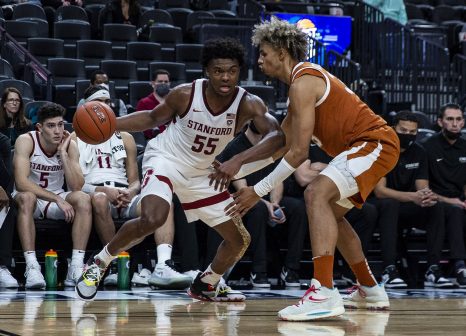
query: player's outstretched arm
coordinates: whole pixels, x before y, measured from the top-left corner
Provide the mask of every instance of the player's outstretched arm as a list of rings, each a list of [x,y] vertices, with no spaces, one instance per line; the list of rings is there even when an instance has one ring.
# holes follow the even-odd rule
[[[126,132],[142,131],[162,125],[170,121],[178,114],[182,114],[188,106],[191,92],[191,84],[184,84],[172,89],[163,102],[150,111],[141,111],[132,113],[122,117],[117,118],[116,129],[118,131],[128,131]]]

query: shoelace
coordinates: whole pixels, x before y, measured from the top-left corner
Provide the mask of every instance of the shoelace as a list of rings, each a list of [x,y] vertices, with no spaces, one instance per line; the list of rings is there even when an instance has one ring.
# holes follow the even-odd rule
[[[359,291],[361,297],[366,298],[367,294],[365,292],[361,287],[362,286],[354,285],[347,290],[349,296],[350,295],[354,293],[354,292]]]
[[[96,283],[99,283],[103,274],[105,273],[105,269],[101,269],[98,265],[92,264],[86,270],[83,275],[83,277],[87,279],[88,281],[92,281]]]
[[[307,290],[303,296],[298,302],[295,306],[297,306],[298,307],[299,305],[304,303],[304,299],[308,294],[312,292],[312,293],[316,293],[316,295],[318,290],[314,285],[310,285],[312,286]]]

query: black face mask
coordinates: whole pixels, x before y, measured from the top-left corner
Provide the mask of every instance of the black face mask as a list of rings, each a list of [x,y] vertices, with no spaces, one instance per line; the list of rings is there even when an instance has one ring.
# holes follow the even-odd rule
[[[402,149],[406,149],[413,144],[416,138],[416,134],[402,134],[397,132],[400,142],[400,146]]]
[[[165,83],[161,83],[163,84],[157,84],[155,88],[155,92],[161,97],[164,97],[169,93],[170,89],[170,85]]]
[[[446,129],[443,129],[443,133],[446,138],[450,140],[457,140],[460,136],[461,138],[461,132],[452,132]]]

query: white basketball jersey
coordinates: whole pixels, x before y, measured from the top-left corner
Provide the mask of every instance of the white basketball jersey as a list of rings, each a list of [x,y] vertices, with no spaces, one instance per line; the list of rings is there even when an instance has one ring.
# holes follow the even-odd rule
[[[30,158],[30,171],[29,180],[34,183],[47,190],[56,193],[63,191],[64,179],[64,174],[63,165],[58,153],[57,151],[52,155],[48,155],[42,148],[39,139],[39,132],[35,131],[32,131],[28,133],[31,137],[33,141],[33,149]]]
[[[234,137],[238,110],[241,100],[245,93],[244,89],[237,87],[236,92],[231,102],[225,110],[215,114],[210,109],[204,99],[206,79],[198,79],[193,82],[193,88],[194,92],[191,95],[191,100],[188,109],[185,114],[176,118],[164,132],[153,139],[148,143],[148,147],[166,152],[188,165],[195,168],[201,169],[205,169],[209,167],[217,156]]]
[[[78,138],[78,147],[80,154],[80,165],[82,169],[84,177],[86,183],[91,184],[100,184],[107,181],[116,182],[127,185],[128,183],[125,164],[126,154],[124,143],[119,132],[115,132],[110,139],[103,143],[96,145],[92,145],[85,143]]]

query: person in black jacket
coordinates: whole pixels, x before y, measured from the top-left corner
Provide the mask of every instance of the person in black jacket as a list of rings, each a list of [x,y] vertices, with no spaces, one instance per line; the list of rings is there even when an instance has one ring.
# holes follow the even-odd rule
[[[464,260],[466,256],[463,228],[463,221],[465,220],[466,212],[466,140],[461,137],[461,130],[465,124],[464,115],[459,105],[451,103],[449,103],[441,107],[437,122],[441,128],[440,132],[428,139],[424,145],[427,151],[431,186],[432,190],[436,193],[445,210],[446,222],[446,229],[451,248],[450,257],[454,261],[454,265],[457,282],[460,287],[466,287],[466,269]]]
[[[2,224],[0,220],[0,287],[13,288],[18,288],[18,281],[12,276],[8,268],[11,263],[12,257],[12,244],[14,228],[14,210],[10,208],[11,204],[9,194],[10,194],[13,180],[11,176],[11,160],[10,139],[2,133],[0,133],[0,211],[5,208],[9,209],[8,213]]]

